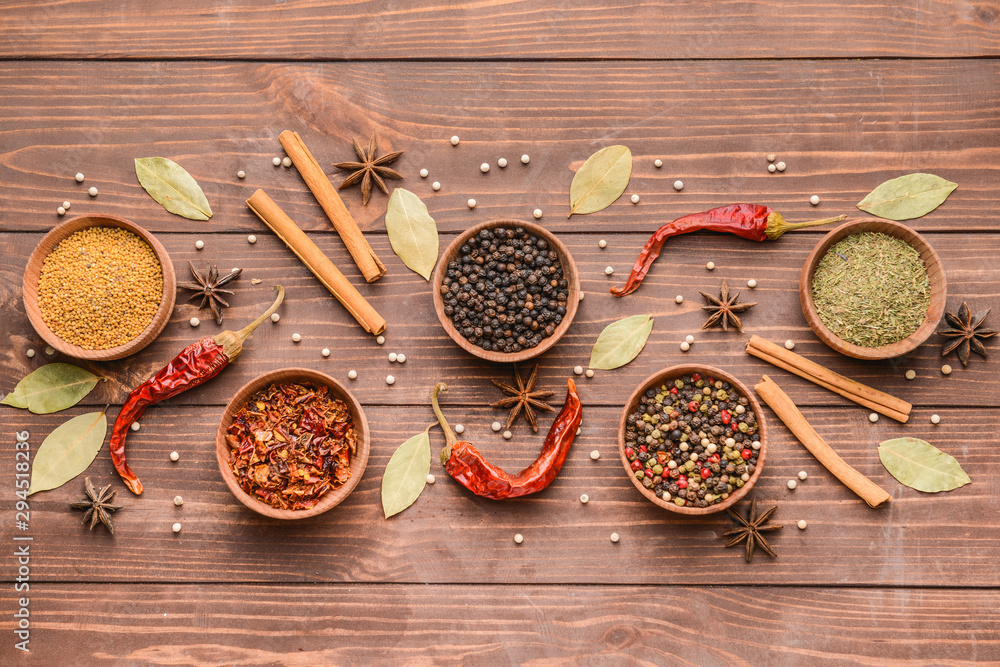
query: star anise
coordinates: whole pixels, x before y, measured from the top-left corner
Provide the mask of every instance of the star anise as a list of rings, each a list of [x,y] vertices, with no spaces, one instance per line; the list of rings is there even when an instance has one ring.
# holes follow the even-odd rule
[[[203,274],[197,270],[193,264],[189,261],[190,270],[197,282],[178,282],[177,286],[184,289],[191,290],[195,292],[188,300],[203,297],[198,309],[204,308],[206,304],[210,306],[217,324],[221,324],[223,320],[222,308],[230,305],[220,294],[232,295],[233,291],[221,288],[239,277],[243,270],[238,268],[220,278],[218,268],[213,266]]]
[[[743,327],[740,319],[736,314],[747,310],[755,306],[757,302],[740,303],[738,300],[740,293],[730,296],[727,281],[723,278],[719,299],[703,292],[699,292],[709,305],[703,306],[703,310],[713,313],[704,324],[701,329],[707,329],[721,322],[723,330],[727,332],[731,323],[739,332],[743,334]]]
[[[957,349],[958,356],[964,367],[968,365],[970,351],[975,352],[983,357],[988,358],[987,352],[982,340],[997,335],[997,330],[981,328],[991,309],[984,310],[972,315],[967,303],[963,301],[957,315],[946,312],[945,317],[949,327],[936,332],[950,339],[945,342],[942,349],[942,357]]]
[[[735,536],[727,543],[726,547],[734,546],[746,540],[745,558],[748,563],[752,561],[754,549],[758,546],[771,556],[776,557],[777,555],[760,533],[773,531],[782,529],[781,525],[766,523],[777,508],[776,506],[769,509],[760,515],[756,515],[756,497],[751,502],[749,513],[745,518],[730,508],[726,508],[728,513],[739,525],[735,530],[727,531],[723,536]]]
[[[357,139],[354,139],[354,148],[360,162],[343,162],[333,165],[340,170],[354,172],[337,187],[341,190],[354,185],[360,182],[362,189],[362,202],[366,206],[370,198],[373,180],[385,194],[389,192],[382,177],[396,180],[403,179],[402,175],[387,166],[399,158],[405,151],[397,151],[376,158],[377,151],[376,138],[374,134],[370,138],[367,150],[361,146]]]
[[[553,395],[554,391],[535,389],[538,369],[537,363],[525,383],[515,363],[514,372],[517,387],[494,379],[492,383],[502,390],[507,396],[496,402],[491,404],[491,407],[510,408],[510,412],[506,426],[509,429],[522,410],[525,418],[534,432],[538,431],[536,410],[554,411],[553,407],[541,400]]]
[[[96,490],[89,477],[85,477],[85,490],[87,497],[84,501],[72,503],[71,509],[86,510],[83,519],[85,525],[89,519],[91,531],[99,521],[106,526],[109,532],[114,535],[114,527],[110,514],[122,507],[110,504],[116,495],[116,491],[110,491],[111,484]]]

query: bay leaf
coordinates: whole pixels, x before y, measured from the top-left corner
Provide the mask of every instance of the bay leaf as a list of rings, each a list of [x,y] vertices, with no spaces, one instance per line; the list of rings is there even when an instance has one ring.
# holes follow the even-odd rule
[[[628,147],[620,145],[615,145],[601,149],[588,158],[574,176],[570,190],[570,203],[571,209],[568,218],[574,214],[586,214],[599,211],[609,206],[621,196],[629,182],[632,166],[632,156]]]
[[[921,173],[913,173],[884,182],[857,204],[857,208],[877,216],[896,221],[906,220],[920,217],[929,213],[942,204],[957,187],[956,183],[948,181],[933,174]]]
[[[931,493],[951,490],[972,483],[970,479],[956,459],[923,440],[909,437],[888,440],[880,443],[878,452],[882,464],[899,482],[916,490]]]
[[[437,260],[439,252],[438,232],[435,221],[429,214],[426,206],[417,195],[405,189],[397,187],[393,191],[388,203],[385,221],[388,236],[393,250],[406,266],[428,280]]]
[[[161,157],[135,158],[135,169],[139,182],[151,197],[170,212],[192,220],[208,220],[213,214],[208,201],[197,181],[182,167],[171,160]]]
[[[105,411],[84,414],[71,419],[58,427],[43,441],[34,458],[28,495],[59,487],[85,471],[101,449],[107,430],[107,421]]]
[[[635,358],[642,350],[653,327],[653,318],[648,315],[635,315],[617,321],[607,326],[600,334],[592,350],[589,366],[593,369],[609,370],[617,368],[627,364]]]
[[[50,363],[37,369],[21,380],[12,392],[2,399],[1,403],[18,408],[26,408],[34,414],[47,414],[66,409],[75,405],[87,395],[99,381],[105,379],[77,366],[63,363]]]
[[[403,511],[415,502],[425,487],[430,467],[430,444],[428,430],[409,438],[397,448],[390,459],[383,474],[381,496],[385,519]]]

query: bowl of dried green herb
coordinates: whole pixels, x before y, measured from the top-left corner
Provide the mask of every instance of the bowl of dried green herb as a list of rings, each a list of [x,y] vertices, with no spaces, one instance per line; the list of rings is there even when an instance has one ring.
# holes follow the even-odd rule
[[[342,384],[324,373],[304,368],[286,368],[265,373],[243,386],[227,405],[217,432],[216,445],[217,461],[223,480],[237,499],[253,511],[275,519],[294,520],[315,516],[331,509],[344,500],[359,483],[366,467],[370,448],[369,428],[361,405]]]
[[[851,357],[867,360],[889,359],[911,352],[928,339],[943,315],[947,296],[947,283],[941,259],[927,241],[906,225],[878,218],[866,218],[848,222],[834,229],[819,242],[807,259],[800,275],[800,302],[804,316],[815,334],[832,349]]]

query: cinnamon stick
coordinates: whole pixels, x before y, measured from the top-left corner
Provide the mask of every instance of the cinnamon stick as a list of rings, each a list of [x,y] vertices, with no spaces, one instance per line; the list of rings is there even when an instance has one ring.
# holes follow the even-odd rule
[[[385,321],[315,244],[282,210],[264,191],[258,189],[245,203],[300,259],[305,265],[367,331],[374,334],[381,334],[385,329]]]
[[[386,268],[378,258],[368,243],[334,187],[297,132],[285,130],[279,136],[279,141],[318,202],[337,231],[365,279],[369,283],[376,281],[386,273]]]
[[[754,388],[757,394],[767,403],[793,434],[815,457],[824,466],[839,480],[865,501],[870,506],[874,508],[890,501],[891,497],[888,493],[845,462],[813,428],[807,421],[785,392],[775,382],[765,375]]]
[[[883,415],[905,423],[908,419],[912,407],[910,403],[841,375],[765,339],[754,335],[747,344],[746,351],[752,355],[799,376]]]

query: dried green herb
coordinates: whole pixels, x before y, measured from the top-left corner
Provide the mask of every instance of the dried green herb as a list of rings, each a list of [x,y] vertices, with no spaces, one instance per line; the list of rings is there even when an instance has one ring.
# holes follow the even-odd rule
[[[951,490],[972,483],[970,479],[956,459],[922,440],[910,437],[886,440],[879,445],[879,457],[886,469],[901,483],[922,492],[934,493]]]
[[[407,190],[396,187],[393,192],[388,203],[385,221],[388,236],[393,249],[406,266],[428,280],[438,257],[439,251],[439,242],[436,224],[428,212],[426,206],[417,195]]]
[[[75,405],[87,395],[102,378],[74,365],[62,363],[50,363],[34,371],[20,381],[13,391],[0,402],[18,408],[26,408],[34,414],[47,414],[66,409]]]
[[[611,205],[623,193],[629,182],[632,166],[632,154],[626,146],[616,145],[599,150],[588,158],[573,178],[570,191],[570,203],[571,209],[568,218],[574,214],[586,214],[599,211]]]
[[[877,216],[897,221],[912,219],[925,215],[940,206],[957,187],[957,184],[928,173],[913,173],[884,182],[857,204],[858,208]]]
[[[383,475],[381,491],[382,502],[385,518],[398,514],[413,504],[423,491],[430,468],[430,447],[428,427],[425,431],[410,438],[399,446],[392,455]]]
[[[914,333],[924,321],[930,302],[930,284],[925,266],[917,250],[901,239],[881,233],[865,232],[847,237],[832,246],[816,266],[811,287],[817,314],[825,326],[842,340],[861,346],[876,348],[896,343]]]
[[[653,327],[653,318],[648,315],[636,315],[619,320],[607,326],[601,333],[593,348],[589,365],[593,369],[609,370],[617,368],[627,364],[635,358],[642,350]]]
[[[28,495],[59,487],[83,472],[92,462],[101,448],[107,431],[107,421],[105,411],[84,414],[71,419],[58,427],[43,441],[34,459]]]
[[[135,158],[135,169],[139,182],[151,197],[170,212],[192,220],[208,220],[213,214],[208,201],[195,179],[182,167],[169,159],[161,157]]]

